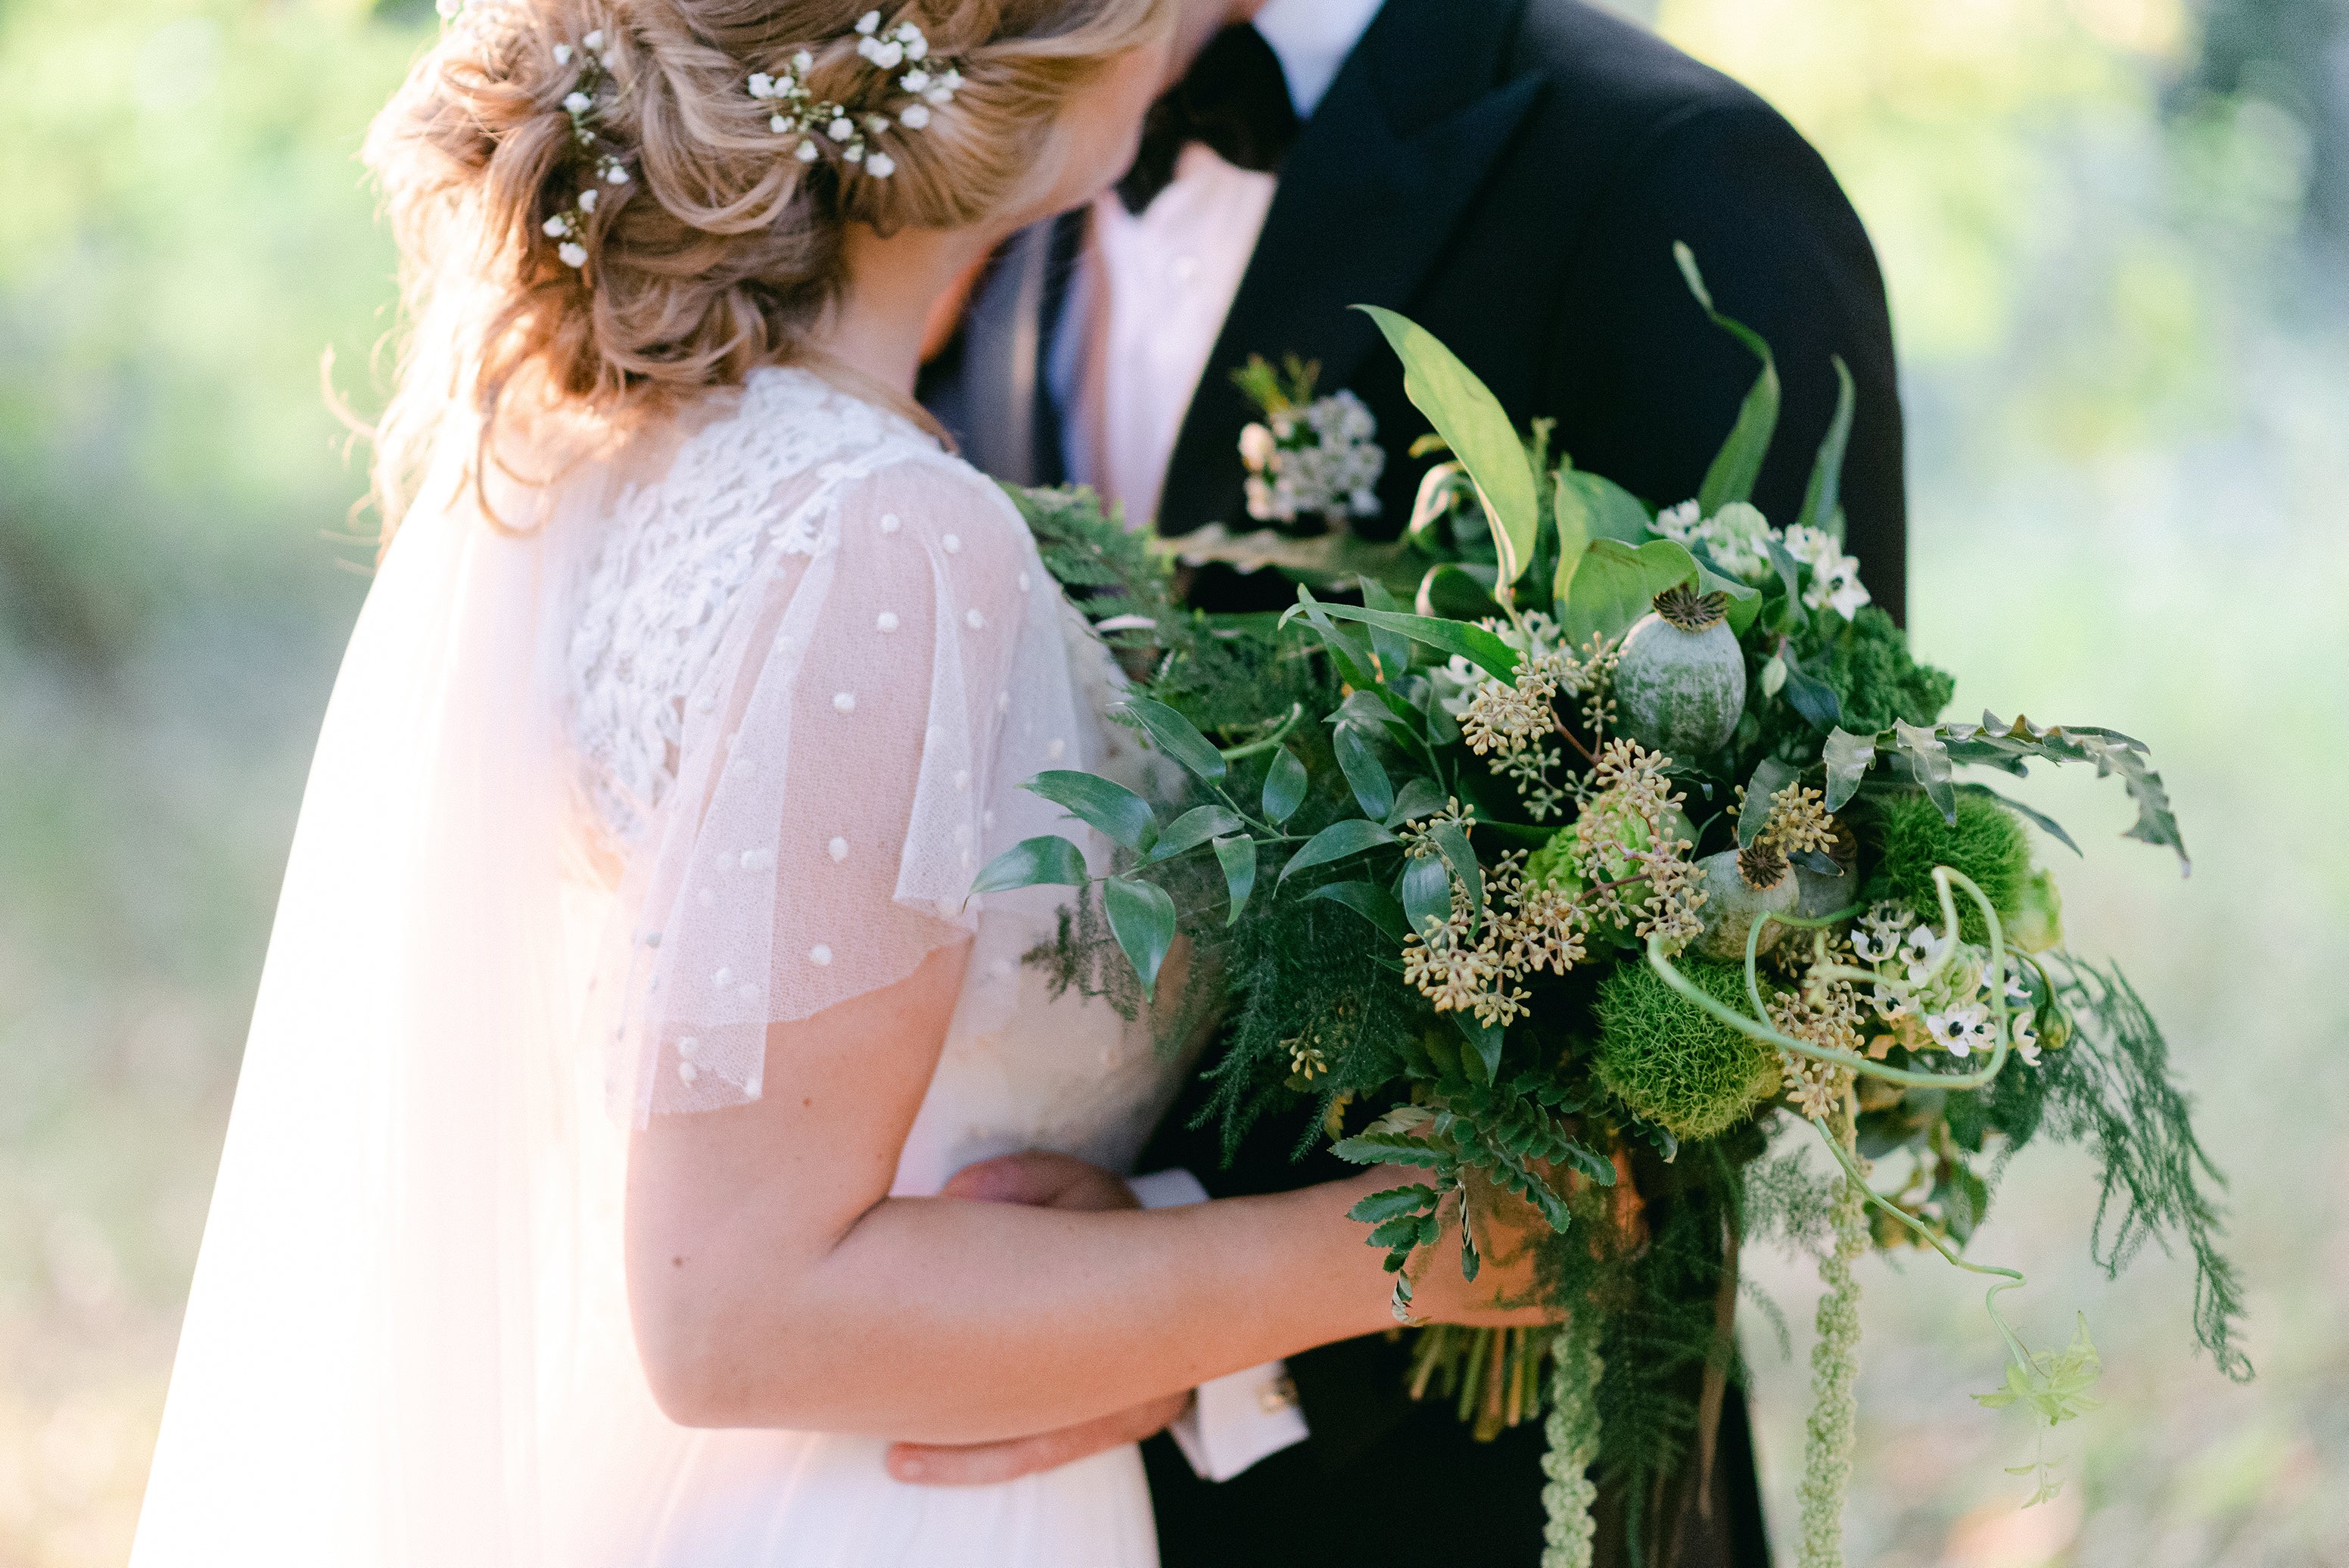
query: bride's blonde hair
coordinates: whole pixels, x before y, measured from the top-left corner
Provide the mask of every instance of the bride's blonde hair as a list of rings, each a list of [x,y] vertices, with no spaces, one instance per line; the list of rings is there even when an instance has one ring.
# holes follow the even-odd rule
[[[912,0],[859,18],[869,0],[473,0],[419,60],[369,132],[364,157],[381,184],[400,254],[404,319],[394,393],[376,428],[372,490],[388,537],[437,464],[478,482],[495,456],[502,422],[517,412],[576,416],[606,431],[710,386],[739,384],[752,368],[802,357],[806,335],[843,286],[843,226],[958,228],[1013,214],[1048,191],[1057,168],[1050,132],[1071,94],[1164,24],[1164,0]],[[843,159],[840,143],[812,136],[812,161],[770,122],[777,105],[750,92],[751,77],[791,74],[859,125],[905,112],[905,69],[875,65],[895,28],[918,27],[933,70],[959,72],[951,98],[874,138],[886,161]]]

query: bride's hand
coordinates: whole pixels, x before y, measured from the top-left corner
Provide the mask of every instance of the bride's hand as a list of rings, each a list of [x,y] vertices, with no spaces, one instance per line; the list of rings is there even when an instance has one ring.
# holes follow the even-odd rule
[[[1059,1467],[1156,1434],[1187,1409],[1195,1395],[1187,1389],[1075,1426],[1009,1441],[964,1446],[895,1443],[887,1449],[886,1465],[891,1475],[901,1481],[940,1486],[993,1484]],[[1067,1155],[1035,1150],[986,1161],[963,1169],[946,1184],[939,1196],[1081,1211],[1102,1211],[1141,1207],[1126,1182],[1110,1172]]]
[[[1550,1233],[1539,1212],[1520,1196],[1496,1188],[1473,1171],[1466,1174],[1464,1191],[1481,1264],[1474,1282],[1463,1278],[1459,1231],[1462,1193],[1448,1194],[1439,1215],[1444,1229],[1437,1243],[1416,1252],[1404,1269],[1412,1285],[1411,1321],[1454,1323],[1477,1326],[1527,1326],[1562,1322],[1563,1313],[1539,1301],[1537,1262],[1539,1244]],[[1416,1174],[1389,1170],[1392,1186],[1419,1179]]]

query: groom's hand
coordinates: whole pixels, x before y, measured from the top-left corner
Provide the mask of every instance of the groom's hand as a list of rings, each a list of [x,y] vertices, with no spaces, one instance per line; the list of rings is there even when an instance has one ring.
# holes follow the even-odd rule
[[[934,1485],[989,1485],[1063,1465],[1155,1434],[1185,1411],[1195,1395],[1186,1390],[1072,1427],[1019,1439],[968,1446],[894,1443],[885,1455],[888,1471],[900,1481]],[[947,1182],[939,1196],[983,1202],[1010,1202],[1080,1211],[1133,1209],[1141,1206],[1125,1182],[1110,1172],[1065,1154],[1036,1151],[999,1157],[968,1167]]]

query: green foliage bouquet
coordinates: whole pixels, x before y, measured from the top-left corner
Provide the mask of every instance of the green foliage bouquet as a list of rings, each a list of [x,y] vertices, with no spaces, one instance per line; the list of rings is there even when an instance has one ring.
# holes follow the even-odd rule
[[[2196,1141],[2159,1034],[2122,975],[2064,948],[2055,882],[2034,862],[2025,821],[2077,851],[2062,827],[1960,772],[2078,761],[2119,779],[2137,810],[2128,836],[2186,854],[2146,748],[2110,728],[1943,721],[1952,680],[1916,662],[1844,552],[1837,487],[1853,403],[1849,375],[1796,521],[1777,529],[1747,501],[1777,420],[1779,382],[1767,344],[1716,313],[1759,360],[1757,379],[1694,500],[1661,511],[1552,451],[1545,422],[1522,434],[1469,369],[1411,321],[1372,310],[1441,448],[1402,540],[1190,538],[1181,552],[1280,566],[1299,579],[1298,603],[1280,616],[1207,617],[1175,606],[1164,563],[1081,490],[1020,495],[1048,562],[1138,675],[1120,713],[1183,771],[1185,798],[1159,804],[1092,774],[1049,771],[1029,784],[1120,845],[1117,871],[1095,882],[1069,841],[1030,839],[982,870],[979,890],[1061,882],[1081,890],[1043,962],[1059,983],[1133,1006],[1149,995],[1178,932],[1194,942],[1230,1006],[1211,1107],[1227,1139],[1282,1110],[1343,1159],[1419,1172],[1354,1209],[1392,1272],[1398,1320],[1437,1248],[1473,1279],[1495,1202],[1539,1215],[1541,1291],[1565,1319],[1559,1330],[1419,1328],[1412,1391],[1452,1399],[1483,1436],[1547,1411],[1548,1568],[1589,1562],[1602,1488],[1630,1561],[1663,1561],[1684,1488],[1705,1470],[1733,1357],[1739,1247],[1775,1237],[1815,1251],[1825,1284],[1803,1495],[1803,1563],[1836,1564],[1855,1425],[1856,1259],[1870,1249],[1925,1248],[1992,1282],[1985,1300],[2008,1362],[1990,1405],[2025,1404],[2044,1429],[2080,1412],[2098,1366],[2085,1326],[2064,1352],[2032,1351],[1999,1311],[2022,1275],[1963,1257],[2007,1153],[2042,1133],[2089,1143],[2103,1167],[2095,1256],[2116,1272],[2147,1238],[2181,1239],[2198,1262],[2197,1330],[2222,1370],[2250,1375],[2232,1336],[2240,1287],[2217,1246],[2212,1169]],[[1823,1178],[1777,1139],[1806,1126],[1827,1156]]]

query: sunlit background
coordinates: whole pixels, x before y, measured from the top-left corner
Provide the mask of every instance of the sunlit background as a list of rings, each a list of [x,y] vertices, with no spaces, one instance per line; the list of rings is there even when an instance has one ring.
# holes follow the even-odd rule
[[[2056,1503],[2018,1513],[2029,1432],[1964,1398],[1998,1377],[2000,1351],[1971,1280],[1932,1261],[1864,1264],[1863,1436],[1849,1527],[1852,1562],[1889,1568],[2349,1563],[2349,1157],[2333,1125],[2349,1098],[2349,838],[2322,826],[2349,757],[2349,2],[2274,0],[1625,0],[1686,48],[1753,83],[1822,147],[1869,224],[1889,273],[1911,437],[1916,644],[1961,673],[1959,707],[2113,725],[2150,741],[2181,810],[2197,873],[2115,835],[2129,816],[2113,787],[2059,778],[2024,787],[2089,849],[2084,864],[2058,847],[2075,945],[2123,957],[2169,1028],[2215,1158],[2232,1174],[2235,1250],[2253,1286],[2250,1342],[2261,1379],[2237,1388],[2190,1351],[2189,1274],[2152,1254],[2112,1285],[2085,1259],[2085,1161],[2050,1150],[2017,1159],[1975,1253],[2031,1272],[2018,1315],[2037,1339],[2060,1340],[2085,1309],[2106,1359],[2104,1408],[2061,1435],[2071,1483]],[[347,511],[360,485],[319,390],[319,355],[361,407],[375,395],[391,261],[352,156],[362,127],[422,37],[430,6],[342,0],[0,0],[0,1568],[112,1568],[126,1553],[306,755],[363,581]],[[1761,1316],[1748,1333],[1772,1526],[1790,1563],[1813,1284],[1792,1264],[1762,1270],[1790,1326],[1790,1359]]]

